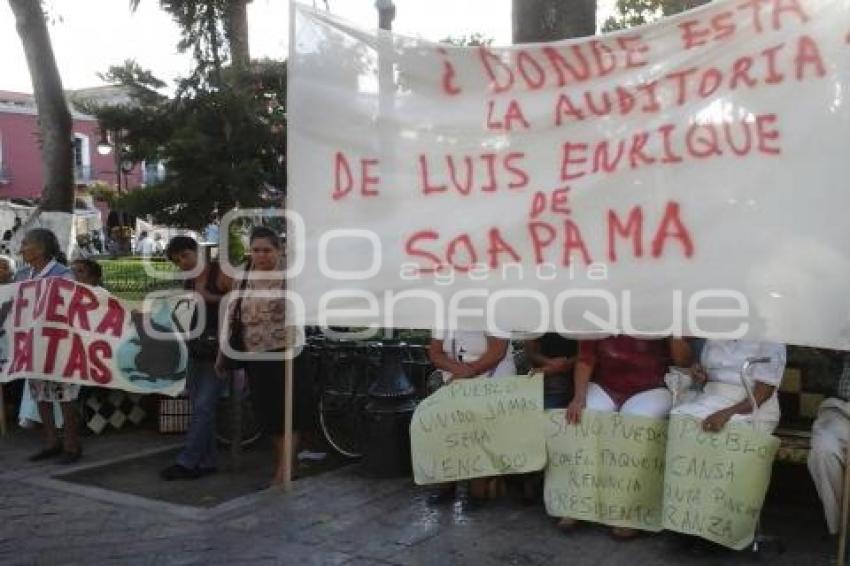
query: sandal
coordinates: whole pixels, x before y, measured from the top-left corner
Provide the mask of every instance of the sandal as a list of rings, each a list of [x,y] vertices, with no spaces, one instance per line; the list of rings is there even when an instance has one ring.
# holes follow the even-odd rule
[[[78,448],[77,450],[73,451],[63,451],[62,455],[59,461],[60,464],[65,465],[69,465],[77,462],[82,456],[82,449]]]
[[[27,459],[31,462],[36,462],[45,460],[59,456],[63,453],[63,448],[61,444],[57,443],[51,447],[47,447],[32,455]]]
[[[557,522],[556,526],[561,532],[568,533],[572,531],[578,526],[579,522],[578,520],[570,517],[562,517]]]
[[[487,499],[492,500],[498,499],[507,496],[507,485],[503,478],[492,478],[487,485]]]
[[[639,536],[640,535],[640,531],[636,529],[621,527],[614,527],[611,532],[614,537],[615,538],[622,541],[631,540]]]

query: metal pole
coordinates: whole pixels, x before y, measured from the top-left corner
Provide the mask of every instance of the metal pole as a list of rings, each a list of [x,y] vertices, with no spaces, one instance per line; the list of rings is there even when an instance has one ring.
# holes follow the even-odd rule
[[[289,492],[292,487],[292,427],[293,365],[293,360],[286,356],[284,360],[284,429],[283,444],[284,480],[282,487],[283,492]],[[295,45],[296,25],[295,27],[296,9],[294,0],[290,0],[289,37],[289,50],[290,56],[294,56],[296,52]],[[287,228],[287,234],[284,258],[284,265],[286,265],[292,239]],[[291,337],[294,333],[287,330],[285,342],[287,350],[292,347]],[[288,282],[284,278],[283,285],[284,293],[288,286]],[[288,197],[285,201],[284,207],[290,206]],[[291,143],[293,137],[289,136],[287,143]]]
[[[379,38],[381,49],[379,53],[379,115],[381,119],[379,126],[379,130],[381,153],[381,158],[388,168],[395,169],[396,163],[396,156],[394,150],[394,140],[387,124],[394,113],[395,102],[394,97],[395,92],[394,65],[391,59],[386,58],[392,47],[392,40],[388,38]],[[388,31],[392,31],[392,23],[396,15],[396,7],[392,0],[376,0],[375,5],[379,13],[379,28]],[[395,333],[393,328],[384,328],[384,339],[391,341],[394,337]]]
[[[293,385],[294,381],[293,376],[293,361],[288,355],[284,362],[284,390],[285,394],[284,403],[284,423],[283,454],[285,470],[283,488],[283,492],[291,491],[292,483],[293,451],[292,433],[293,423]],[[287,351],[291,351],[294,347],[293,338],[294,333],[287,331],[286,346]]]
[[[114,137],[113,141],[114,147],[114,158],[116,174],[116,188],[119,199],[122,194],[122,178],[123,146],[120,130],[114,130]],[[125,252],[124,246],[125,242],[125,228],[126,218],[123,209],[118,209],[118,215],[119,227],[117,244],[120,246],[119,253]],[[129,253],[132,253],[132,248]]]
[[[375,6],[378,11],[379,20],[379,28],[384,30],[391,31],[392,29],[392,23],[396,14],[396,8],[392,0],[376,0]]]

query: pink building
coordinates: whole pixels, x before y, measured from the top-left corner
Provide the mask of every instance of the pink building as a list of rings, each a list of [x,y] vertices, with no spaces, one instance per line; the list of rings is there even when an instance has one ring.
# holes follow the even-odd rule
[[[43,185],[36,106],[32,95],[5,91],[0,91],[0,199],[20,198],[34,200],[39,198]],[[76,185],[81,188],[100,182],[115,187],[118,178],[114,152],[103,156],[96,150],[102,136],[95,118],[78,112],[69,104],[72,114],[73,126],[75,178]],[[122,189],[132,189],[154,181],[162,174],[161,166],[144,167],[137,165],[122,177]],[[115,87],[104,87],[77,92],[89,97],[114,91]]]

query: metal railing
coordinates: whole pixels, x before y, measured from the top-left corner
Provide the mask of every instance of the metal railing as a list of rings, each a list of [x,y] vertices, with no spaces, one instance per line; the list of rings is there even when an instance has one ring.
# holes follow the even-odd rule
[[[165,180],[166,176],[164,173],[145,173],[144,178],[144,185],[149,186],[159,184]]]
[[[81,166],[74,164],[74,179],[75,183],[88,183],[94,180],[94,169],[90,166]]]

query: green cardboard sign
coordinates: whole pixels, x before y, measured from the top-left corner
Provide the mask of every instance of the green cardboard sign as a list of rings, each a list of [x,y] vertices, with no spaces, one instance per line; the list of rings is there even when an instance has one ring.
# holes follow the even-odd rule
[[[664,529],[697,536],[737,550],[745,548],[752,540],[771,476],[772,464],[780,443],[778,439],[768,434],[754,431],[750,425],[743,423],[728,423],[720,433],[709,433],[702,431],[700,420],[684,416],[673,416],[669,423],[664,492]]]
[[[580,424],[573,425],[566,423],[564,410],[546,411],[548,464],[546,470],[544,497],[547,511],[550,515],[658,532],[662,527],[662,506],[667,428],[666,421],[650,418],[590,411],[585,411]]]
[[[499,475],[523,473],[541,470],[546,462],[543,407],[543,387],[541,374],[530,378],[525,376],[490,378],[485,377],[457,380],[441,388],[422,402],[415,411],[410,428],[414,480],[419,485],[439,483]]]

